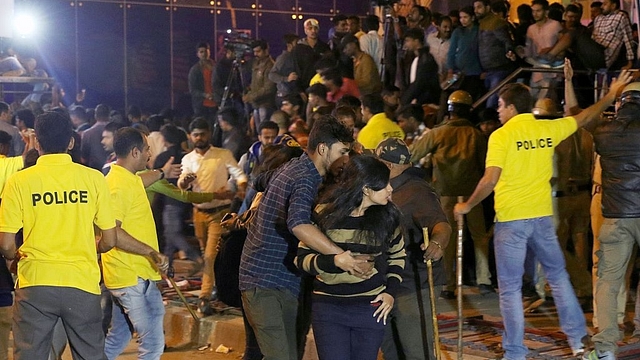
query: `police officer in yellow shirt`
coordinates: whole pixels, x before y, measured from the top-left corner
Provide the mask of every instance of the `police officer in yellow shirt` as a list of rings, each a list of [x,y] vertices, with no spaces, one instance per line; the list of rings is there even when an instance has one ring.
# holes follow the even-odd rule
[[[466,214],[495,189],[495,203],[496,217],[494,241],[501,311],[505,330],[502,341],[505,359],[524,359],[529,350],[524,342],[524,316],[521,291],[526,251],[531,251],[540,262],[552,290],[561,326],[574,356],[582,355],[585,350],[584,342],[587,332],[585,320],[565,267],[565,261],[552,223],[551,178],[552,174],[554,149],[563,140],[595,118],[612,103],[616,96],[616,92],[632,79],[629,73],[622,71],[618,79],[611,84],[609,93],[598,102],[576,115],[551,121],[536,120],[532,113],[532,99],[529,88],[521,84],[509,84],[499,92],[498,111],[502,127],[494,132],[489,139],[485,172],[473,193],[466,202],[457,204],[454,209],[455,216]]]
[[[117,160],[106,177],[111,197],[111,203],[116,221],[116,228],[118,243],[114,249],[102,255],[103,275],[105,284],[113,296],[114,302],[111,325],[105,339],[105,352],[108,359],[115,359],[129,343],[131,336],[128,321],[132,324],[139,340],[138,359],[159,359],[164,350],[164,339],[163,328],[164,306],[156,283],[161,277],[160,273],[168,269],[168,258],[158,252],[158,241],[153,216],[142,179],[136,173],[144,169],[151,155],[146,136],[134,128],[126,127],[116,131],[113,145]],[[162,178],[164,173],[160,170],[154,170]]]
[[[102,315],[100,307],[100,272],[97,261],[96,250],[104,252],[116,245],[116,234],[114,217],[109,201],[109,193],[105,180],[100,172],[72,162],[67,152],[74,145],[73,132],[70,120],[59,113],[49,112],[41,115],[36,119],[35,128],[40,156],[35,165],[11,176],[7,182],[2,195],[2,205],[0,209],[0,251],[6,259],[18,258],[18,281],[15,294],[14,321],[14,359],[46,359],[50,352],[53,329],[58,319],[62,320],[71,345],[74,358],[95,359],[104,359],[104,337],[101,326]],[[24,242],[16,254],[15,235],[20,228],[24,228]],[[94,235],[94,225],[103,231],[101,239],[96,243]]]

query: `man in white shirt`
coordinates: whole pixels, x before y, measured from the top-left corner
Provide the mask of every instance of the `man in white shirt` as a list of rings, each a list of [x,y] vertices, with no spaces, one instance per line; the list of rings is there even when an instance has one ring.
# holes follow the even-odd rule
[[[447,57],[450,45],[450,40],[452,32],[452,21],[448,16],[440,17],[436,26],[438,31],[428,35],[426,41],[428,45],[430,53],[432,54],[438,65],[440,78],[439,80],[442,81],[446,78],[448,69],[446,67]]]
[[[382,73],[382,61],[384,45],[382,36],[378,35],[380,19],[374,15],[368,15],[363,22],[363,30],[366,33],[359,38],[360,49],[372,57],[376,65],[379,74]]]
[[[209,124],[204,118],[195,118],[189,126],[189,139],[194,143],[195,149],[182,158],[182,173],[178,181],[178,187],[199,192],[218,192],[227,188],[230,176],[236,183],[237,187],[236,198],[243,199],[247,184],[247,177],[239,166],[232,153],[228,150],[211,146],[209,142],[211,135]],[[193,222],[196,236],[204,253],[204,263],[202,285],[198,307],[199,311],[206,315],[211,315],[210,301],[214,290],[214,262],[217,252],[217,244],[222,232],[220,221],[229,210],[232,200],[219,200],[215,199],[209,202],[194,205]]]
[[[148,141],[151,151],[151,156],[148,163],[148,167],[152,168],[156,158],[162,152],[166,151],[165,140],[160,131],[162,126],[164,125],[164,117],[161,115],[152,115],[147,121],[147,126],[149,129],[150,133],[148,136]]]

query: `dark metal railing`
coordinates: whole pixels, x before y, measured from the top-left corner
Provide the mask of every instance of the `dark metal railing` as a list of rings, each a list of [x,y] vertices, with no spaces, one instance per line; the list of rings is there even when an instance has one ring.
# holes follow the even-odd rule
[[[507,84],[512,82],[522,73],[530,72],[531,73],[537,72],[538,73],[548,73],[563,74],[565,69],[559,68],[555,69],[549,68],[520,67],[504,79],[495,87],[491,89],[485,94],[475,101],[472,107],[475,109],[487,100],[491,96],[497,92]],[[594,71],[590,70],[574,70],[574,74],[601,74],[603,75],[616,73],[614,72],[606,72],[603,68],[603,70]],[[594,83],[594,100],[598,100],[599,97],[598,90],[604,88],[598,84],[597,77]],[[640,71],[640,70],[636,69],[629,70],[635,72]]]

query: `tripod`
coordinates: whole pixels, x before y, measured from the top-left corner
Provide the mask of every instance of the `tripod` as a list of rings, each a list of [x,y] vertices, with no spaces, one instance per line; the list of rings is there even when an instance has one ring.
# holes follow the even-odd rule
[[[226,81],[222,98],[219,107],[220,110],[224,109],[231,94],[234,82],[239,78],[240,82],[241,89],[244,89],[244,84],[242,72],[240,69],[240,67],[243,62],[241,58],[236,55],[236,59],[233,60],[232,66]],[[217,119],[213,119],[211,126],[212,132],[212,136],[211,141],[213,145],[217,147],[221,147],[223,142],[223,137],[222,130],[219,125]]]
[[[402,51],[402,41],[398,36],[398,31],[392,24],[392,22],[397,23],[399,19],[391,17],[392,8],[388,6],[383,7],[384,17],[384,35],[382,39],[382,67],[380,71],[380,80],[385,84],[394,84],[396,80],[396,63],[398,56],[398,52]],[[387,52],[388,44],[389,41],[394,41],[393,51]],[[390,39],[389,33],[393,28],[393,39]],[[386,58],[388,54],[391,58]],[[389,77],[388,81],[384,80]]]
[[[240,82],[239,84],[241,89],[244,89],[244,77],[240,68],[244,61],[242,58],[236,55],[236,57],[233,61],[231,70],[229,73],[225,86],[223,94],[220,105],[220,109],[224,108],[228,99],[230,94],[230,90],[235,80],[239,78]]]
[[[382,65],[380,74],[381,80],[384,84],[386,73],[386,62],[387,60],[385,56],[386,54],[386,46],[388,39],[389,35],[389,31],[391,27],[391,22],[392,20],[389,7],[384,7],[383,12],[384,10],[384,29],[383,44],[383,48],[381,62]],[[393,61],[393,59],[390,60]],[[392,82],[393,84],[393,79]]]

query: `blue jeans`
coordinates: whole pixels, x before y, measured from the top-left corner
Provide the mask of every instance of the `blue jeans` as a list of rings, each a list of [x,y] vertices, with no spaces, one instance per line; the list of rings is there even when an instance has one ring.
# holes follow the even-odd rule
[[[376,308],[366,301],[361,304],[342,304],[325,301],[312,301],[312,319],[313,331],[317,349],[320,360],[376,360],[385,332],[385,326],[382,321],[377,322],[373,315]]]
[[[485,87],[489,92],[494,88],[512,72],[505,70],[487,70],[485,78]],[[498,104],[498,91],[492,95],[488,98],[486,103],[486,107],[496,108],[497,110]]]
[[[494,243],[500,300],[500,308],[504,323],[503,346],[505,353],[505,359],[516,360],[524,360],[528,350],[523,341],[524,337],[524,316],[522,304],[522,278],[524,271],[524,262],[528,246],[541,264],[553,293],[554,301],[558,310],[560,325],[567,338],[572,349],[582,348],[582,338],[587,335],[585,319],[573,289],[566,270],[564,256],[557,239],[551,216],[536,218],[496,223]]]
[[[139,344],[138,349],[138,358],[143,360],[160,359],[164,349],[163,319],[165,311],[161,294],[154,281],[138,278],[138,285],[119,289],[111,289],[114,301],[111,326],[105,341],[105,353],[109,360],[117,358],[129,343],[131,339],[131,333],[127,321],[127,317],[138,335]]]

